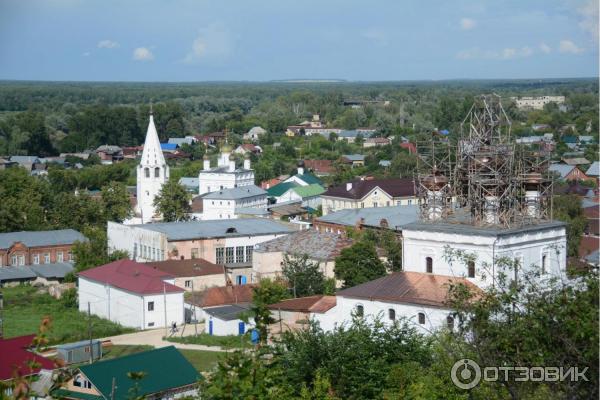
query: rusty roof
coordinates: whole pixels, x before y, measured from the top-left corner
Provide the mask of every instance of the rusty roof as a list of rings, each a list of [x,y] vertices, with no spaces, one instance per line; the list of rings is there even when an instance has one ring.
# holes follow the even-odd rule
[[[377,279],[337,292],[337,296],[397,303],[416,304],[437,307],[445,307],[448,295],[449,285],[461,283],[474,290],[480,292],[478,287],[466,279],[457,277],[415,272],[396,272],[381,278]]]
[[[216,265],[204,259],[196,258],[197,259],[192,259],[156,261],[147,262],[146,264],[156,269],[177,277],[204,276],[209,275],[222,274],[224,273],[224,269],[223,265]]]
[[[345,238],[333,233],[324,232],[313,230],[303,230],[298,232],[267,241],[259,244],[255,250],[257,252],[281,252],[292,255],[296,254],[300,255],[307,254],[310,259],[328,261],[336,258],[340,254],[341,250],[352,245],[354,240]]]
[[[202,308],[233,304],[243,304],[252,302],[253,292],[254,285],[240,285],[232,286],[214,287],[208,288],[192,296],[188,302]]]
[[[320,313],[324,313],[332,308],[336,306],[336,296],[316,295],[314,296],[310,296],[285,300],[269,305],[268,308],[274,310]]]

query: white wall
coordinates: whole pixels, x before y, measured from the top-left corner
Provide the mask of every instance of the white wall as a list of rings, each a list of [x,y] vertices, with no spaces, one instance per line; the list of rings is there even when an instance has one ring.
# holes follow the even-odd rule
[[[180,325],[184,320],[183,293],[169,293],[164,296],[160,294],[143,296],[90,280],[79,276],[78,282],[79,310],[87,314],[87,305],[89,301],[91,314],[116,322],[124,326],[141,329],[164,327],[165,314],[164,304],[166,296],[167,314],[167,326],[174,322]],[[148,311],[147,303],[154,301],[154,311]]]
[[[520,259],[522,267],[529,269],[541,267],[542,254],[546,254],[547,264],[546,269],[548,276],[564,277],[566,273],[566,233],[563,227],[544,230],[534,230],[497,237],[493,236],[480,236],[460,234],[403,229],[403,271],[426,272],[426,258],[430,256],[433,260],[433,273],[441,275],[465,277],[478,286],[485,288],[493,284],[498,271],[489,271],[483,269],[485,264],[492,266],[493,260],[502,257],[508,257],[512,259]],[[475,278],[467,278],[467,265],[462,262],[456,261],[451,262],[445,258],[447,245],[453,250],[461,250],[467,253],[476,255],[475,269],[476,273]]]
[[[254,174],[253,170],[247,170],[232,172],[228,172],[224,171],[220,172],[208,170],[210,171],[200,171],[199,176],[199,195],[224,189],[254,185]]]
[[[227,321],[218,318],[206,313],[205,328],[205,333],[209,334],[209,325],[211,320],[213,324],[213,335],[216,336],[239,335],[239,323],[243,321],[238,319]],[[253,321],[251,318],[248,323],[245,324],[245,331],[247,332],[255,326]]]
[[[404,304],[349,298],[337,296],[337,304],[325,314],[312,314],[312,317],[319,322],[322,328],[326,331],[331,331],[334,327],[345,323],[349,325],[352,321],[352,313],[356,311],[356,306],[360,304],[364,307],[364,317],[368,322],[372,322],[376,317],[380,317],[380,321],[387,325],[393,323],[388,317],[388,311],[390,308],[395,310],[395,319],[399,320],[403,317],[407,319],[409,323],[418,329],[420,333],[430,333],[435,330],[447,326],[447,317],[451,314],[451,310],[447,309],[424,306],[413,304]],[[425,313],[425,324],[422,325],[418,323],[418,313]]]
[[[160,261],[166,259],[167,249],[167,239],[165,234],[130,225],[125,225],[109,221],[107,225],[108,249],[110,253],[116,250],[123,250],[128,252],[129,258],[138,261]]]
[[[203,211],[202,218],[203,220],[226,219],[232,219],[237,218],[235,211],[236,208],[244,207],[249,208],[266,208],[267,204],[267,196],[265,193],[264,195],[254,196],[234,200],[228,199],[209,199],[207,198],[203,199]]]

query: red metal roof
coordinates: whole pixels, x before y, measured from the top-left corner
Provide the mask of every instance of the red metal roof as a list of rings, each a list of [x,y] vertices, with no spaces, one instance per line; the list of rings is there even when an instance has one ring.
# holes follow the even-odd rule
[[[54,363],[50,360],[26,350],[31,347],[35,335],[31,335],[21,336],[8,339],[0,339],[0,381],[10,379],[14,377],[15,373],[19,375],[26,376],[36,374],[42,369],[55,369]],[[38,365],[34,368],[31,368],[30,363],[34,362]]]
[[[166,292],[167,293],[184,292],[184,289],[163,281],[174,277],[169,274],[144,264],[139,263],[127,259],[123,259],[101,266],[84,271],[79,273],[79,276],[98,282],[106,283],[114,287],[122,289],[138,294],[153,294]]]

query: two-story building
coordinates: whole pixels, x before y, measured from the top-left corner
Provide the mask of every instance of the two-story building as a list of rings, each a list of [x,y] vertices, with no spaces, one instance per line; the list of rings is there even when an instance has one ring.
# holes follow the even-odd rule
[[[203,210],[202,219],[207,220],[230,219],[238,218],[238,213],[236,210],[249,208],[262,209],[266,209],[267,205],[267,191],[254,185],[248,185],[246,186],[224,189],[205,194],[202,198],[203,206]]]
[[[0,267],[5,266],[17,266],[60,263],[72,261],[72,255],[71,251],[73,246],[76,242],[82,242],[87,240],[82,234],[77,231],[70,229],[63,230],[41,231],[25,231],[4,233],[0,233]]]

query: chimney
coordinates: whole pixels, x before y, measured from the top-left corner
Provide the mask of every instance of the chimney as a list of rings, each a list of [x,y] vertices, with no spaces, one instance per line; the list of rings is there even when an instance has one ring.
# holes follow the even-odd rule
[[[349,191],[352,189],[353,185],[353,183],[351,182],[347,182],[346,185],[346,190]]]

